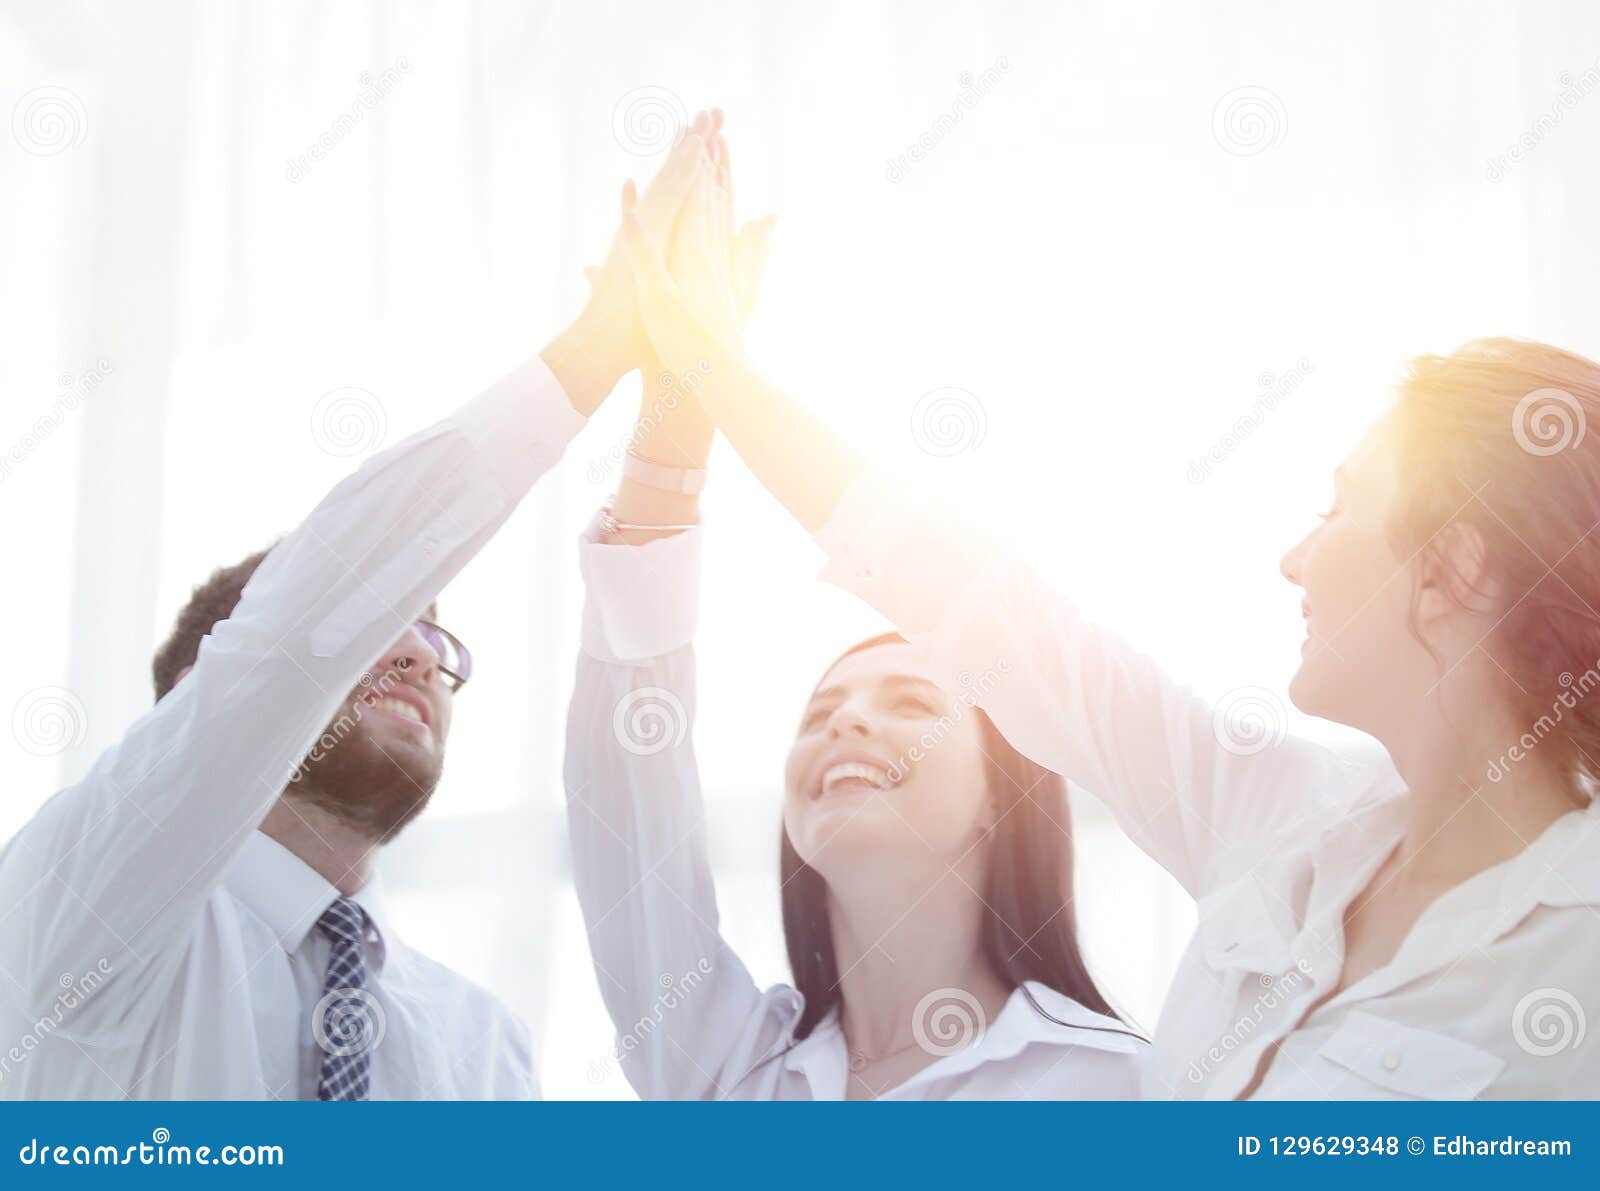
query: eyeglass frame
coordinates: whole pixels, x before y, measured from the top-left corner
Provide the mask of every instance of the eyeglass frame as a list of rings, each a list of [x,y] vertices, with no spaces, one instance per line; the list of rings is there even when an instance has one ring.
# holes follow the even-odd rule
[[[414,623],[423,639],[440,659],[437,669],[445,676],[450,693],[454,696],[466,683],[472,675],[472,653],[461,640],[447,629],[435,622],[424,618],[418,618]],[[429,636],[430,631],[437,633],[453,645],[461,668],[460,673],[444,665],[435,642]]]

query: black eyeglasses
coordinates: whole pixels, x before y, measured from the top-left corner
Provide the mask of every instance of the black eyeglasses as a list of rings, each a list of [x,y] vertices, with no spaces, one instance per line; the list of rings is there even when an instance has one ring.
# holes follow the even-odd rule
[[[447,687],[453,693],[457,691],[466,683],[472,672],[472,654],[459,639],[436,623],[419,618],[415,623],[418,633],[430,647],[439,659],[437,667],[444,676]]]

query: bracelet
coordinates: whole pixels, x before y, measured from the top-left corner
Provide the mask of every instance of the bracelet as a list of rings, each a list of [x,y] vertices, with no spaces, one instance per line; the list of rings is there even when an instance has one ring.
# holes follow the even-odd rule
[[[612,510],[615,496],[608,498],[599,511],[600,528],[603,534],[612,535],[625,531],[664,532],[679,532],[699,528],[698,524],[676,524],[652,525],[620,522],[614,517]]]
[[[702,491],[707,477],[706,469],[675,468],[645,459],[630,450],[625,455],[623,466],[623,476],[655,489],[683,495],[696,495]]]

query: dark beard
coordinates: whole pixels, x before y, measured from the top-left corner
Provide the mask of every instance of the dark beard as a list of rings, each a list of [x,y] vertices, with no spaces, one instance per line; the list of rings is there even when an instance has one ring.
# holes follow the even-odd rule
[[[291,777],[286,791],[321,808],[377,843],[387,843],[417,816],[427,804],[442,774],[442,753],[403,745],[384,749],[371,739],[364,723],[358,723],[341,738],[334,735],[337,718]]]

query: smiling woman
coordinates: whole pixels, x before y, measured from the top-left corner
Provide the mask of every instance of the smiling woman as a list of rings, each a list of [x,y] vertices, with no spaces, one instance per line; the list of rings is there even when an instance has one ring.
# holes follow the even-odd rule
[[[1036,1013],[1052,1016],[1027,987],[1033,981],[1112,1021],[1114,1015],[1079,953],[1073,900],[1073,846],[1064,780],[1018,754],[966,690],[952,697],[928,677],[925,652],[894,633],[862,641],[832,664],[808,705],[789,761],[780,869],[786,950],[805,1008],[794,1035],[805,1040],[820,1024],[847,1013],[856,1032],[872,1030],[875,1017],[894,1019],[874,1002],[894,986],[879,957],[890,936],[920,935],[957,960],[967,947],[966,965],[996,1001],[1020,991]]]
[[[781,865],[783,925],[795,983],[761,991],[719,933],[690,728],[696,703],[692,635],[701,532],[697,527],[644,545],[587,539],[583,547],[590,606],[569,723],[566,775],[576,883],[603,996],[621,1038],[615,1058],[641,1097],[770,1099],[1127,1098],[1135,1094],[1145,1043],[1112,1013],[1080,958],[1074,923],[1071,838],[1063,780],[1013,750],[966,694],[949,695],[932,681],[925,652],[893,634],[863,642],[831,665],[808,705],[788,760]],[[645,694],[675,722],[645,739],[619,716]],[[703,973],[694,991],[663,1007],[661,993],[675,972]]]

